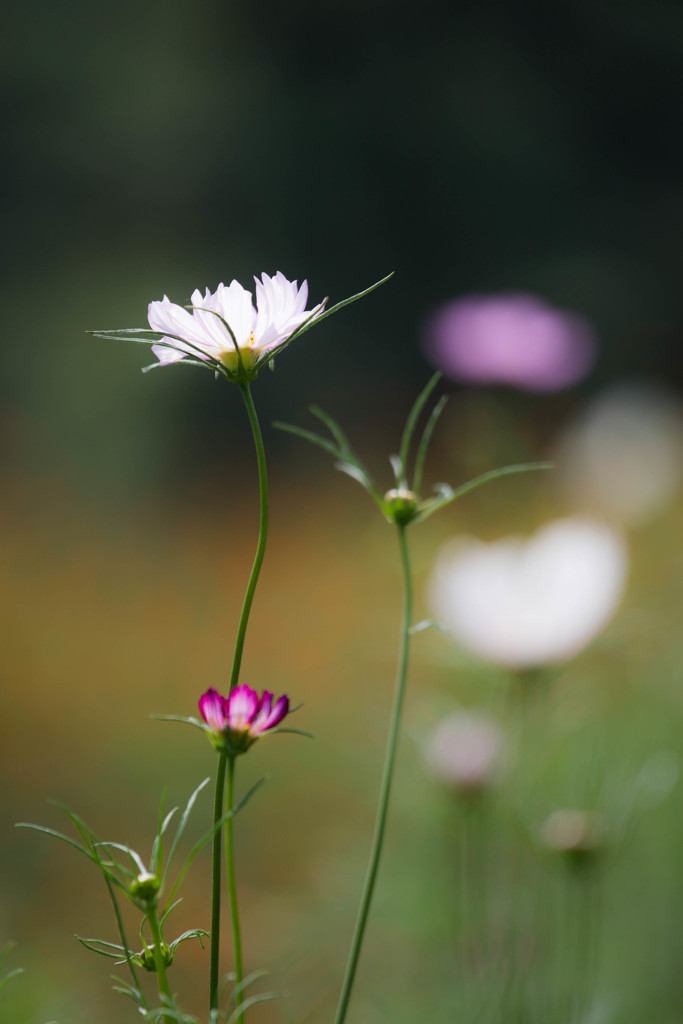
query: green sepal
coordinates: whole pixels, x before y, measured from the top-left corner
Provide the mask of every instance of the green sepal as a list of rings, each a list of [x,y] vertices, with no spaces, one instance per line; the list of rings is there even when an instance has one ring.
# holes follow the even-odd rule
[[[12,978],[24,973],[24,968],[19,967],[11,970],[0,979],[0,992],[4,987]],[[0,967],[6,958],[12,950],[17,946],[13,941],[8,941],[0,951]]]
[[[290,727],[276,727],[269,730],[261,735],[264,737],[278,733],[289,733],[303,736],[311,739],[315,739],[315,737],[312,733],[302,730]]]
[[[360,292],[337,303],[329,309],[319,314],[314,313],[281,344],[276,347],[271,354],[261,361],[260,366],[265,365],[277,356],[294,340],[311,328],[335,313],[369,294],[392,278],[394,271]],[[324,298],[323,302],[328,301]]]
[[[265,969],[256,969],[244,978],[239,984],[234,986],[227,1003],[226,1010],[231,1007],[235,1003],[237,996],[245,991],[248,986],[263,977],[267,976],[270,972]],[[227,980],[233,980],[235,975],[230,975]]]
[[[162,915],[167,917],[167,909],[172,902],[194,859],[201,850],[228,821],[239,813],[257,791],[267,780],[268,776],[262,776],[247,792],[234,807],[212,825],[210,829],[206,831],[194,845],[185,859],[181,867],[167,899]]]
[[[75,937],[79,943],[89,950],[98,954],[109,958],[116,959],[118,963],[127,963],[138,955],[132,950],[126,950],[123,946],[103,940],[94,938],[84,938],[76,934]],[[122,954],[125,958],[123,961],[119,960]],[[107,947],[102,949],[100,947]]]
[[[169,714],[151,714],[150,718],[157,720],[179,722],[192,725],[206,733],[211,733],[212,731],[207,724],[193,717],[189,717]]]
[[[174,858],[178,845],[186,827],[189,816],[193,808],[197,798],[202,789],[209,783],[210,780],[208,776],[200,784],[191,795],[188,801],[184,811],[179,821],[175,836],[169,852],[165,867],[162,876],[161,885],[162,891],[165,886],[170,868]],[[168,910],[164,916],[167,916]]]
[[[327,426],[335,441],[333,442],[311,431],[278,421],[273,424],[276,428],[300,437],[321,448],[335,459],[335,468],[348,475],[362,485],[383,512],[383,506],[382,499],[377,488],[369,474],[352,448],[346,436],[337,422],[329,415],[313,405],[309,410]]]
[[[241,1017],[244,1012],[250,1007],[262,1002],[285,998],[289,998],[289,993],[283,992],[272,992],[252,996],[248,998],[238,1006],[235,1009],[227,1019],[225,1024],[235,1024]]]
[[[554,462],[539,462],[537,463],[514,464],[486,472],[455,489],[444,483],[437,485],[437,493],[435,497],[420,504],[416,512],[415,521],[426,519],[437,511],[459,498],[485,484],[500,477],[532,471],[554,469]]]
[[[411,441],[418,420],[427,400],[443,375],[438,370],[429,380],[416,399],[410,411],[404,428],[398,457],[399,469],[397,473],[397,480],[399,487],[403,487],[417,491],[416,487],[409,488],[407,474],[407,465]]]
[[[418,495],[422,485],[422,478],[425,460],[434,430],[441,415],[448,401],[449,395],[443,395],[438,401],[434,407],[425,427],[420,442],[416,458],[412,490]]]
[[[419,622],[410,627],[409,632],[411,635],[415,635],[429,629],[433,629],[453,639],[452,633],[447,628],[437,621],[425,619]]]

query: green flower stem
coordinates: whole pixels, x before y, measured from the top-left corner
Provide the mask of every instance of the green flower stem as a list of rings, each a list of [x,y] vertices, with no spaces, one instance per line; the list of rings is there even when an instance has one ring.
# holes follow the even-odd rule
[[[405,596],[396,684],[377,813],[372,848],[344,980],[334,1024],[343,1024],[348,1008],[379,867],[383,844],[398,740],[407,673],[412,612],[412,582],[405,524],[397,524],[404,578]]]
[[[225,828],[226,836],[226,864],[227,884],[231,915],[234,957],[234,965],[235,985],[237,989],[236,1005],[237,1009],[242,1005],[244,997],[241,987],[243,976],[241,938],[239,914],[235,876],[233,836],[233,817],[226,822]],[[230,809],[234,806],[234,772],[235,758],[230,757],[228,761],[227,782],[227,804]],[[244,1016],[240,1013],[235,1024],[242,1024]]]
[[[260,521],[257,547],[241,611],[236,638],[229,689],[233,689],[239,681],[244,644],[253,599],[266,549],[269,513],[268,486],[265,452],[260,425],[248,382],[239,385],[245,405],[253,435],[257,458],[260,496]],[[210,986],[210,1010],[216,1010],[218,1005],[222,848],[222,828],[214,834],[212,861],[212,908]],[[242,981],[241,942],[233,856],[233,824],[231,819],[225,824],[226,844],[226,864],[228,891],[231,912],[236,985]],[[234,759],[221,754],[216,780],[214,811],[214,825],[223,816],[226,773],[228,781],[227,807],[233,807]],[[243,998],[240,992],[237,1000],[240,1006]],[[238,1024],[242,1022],[241,1015]]]
[[[238,684],[245,638],[251,607],[263,560],[267,541],[269,510],[267,472],[264,446],[260,426],[248,383],[239,385],[243,397],[253,434],[257,457],[260,493],[260,523],[257,547],[244,599],[237,632],[230,683],[230,691]]]
[[[130,948],[127,941],[120,910],[112,884],[107,874],[104,872],[104,878],[112,904],[119,934],[123,947],[126,952],[126,961],[133,983],[133,988],[137,993],[141,1006],[148,1011],[149,1007],[142,991],[130,953]]]
[[[155,905],[147,914],[153,943],[153,954],[159,992],[160,996],[165,997],[169,1008],[175,1010],[175,1003],[168,982],[163,954],[161,930]],[[164,1015],[163,1019],[172,1024],[175,1017]]]
[[[210,1010],[217,1010],[218,1002],[220,933],[221,888],[222,866],[222,829],[218,828],[214,834],[212,846],[212,906],[209,999]],[[214,808],[214,826],[223,816],[225,783],[227,758],[225,754],[220,754],[216,778]]]

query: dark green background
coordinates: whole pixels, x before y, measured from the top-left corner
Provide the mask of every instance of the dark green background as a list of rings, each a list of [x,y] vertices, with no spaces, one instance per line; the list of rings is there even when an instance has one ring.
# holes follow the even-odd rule
[[[81,334],[88,327],[144,326],[147,301],[165,294],[183,303],[193,288],[281,269],[290,277],[309,278],[312,297],[342,298],[395,269],[395,282],[292,348],[258,396],[266,417],[298,418],[310,400],[367,410],[378,391],[409,396],[427,371],[417,344],[421,319],[433,305],[465,292],[525,288],[593,320],[601,338],[601,357],[592,383],[619,375],[655,374],[683,384],[681,265],[683,242],[683,152],[679,117],[683,98],[683,8],[671,2],[446,3],[363,2],[225,3],[182,2],[51,3],[30,0],[7,11],[3,21],[4,145],[1,167],[7,265],[3,278],[2,403],[5,449],[14,472],[60,472],[90,489],[148,485],[217,467],[242,411],[200,375],[175,369],[140,379],[145,350],[112,349]]]

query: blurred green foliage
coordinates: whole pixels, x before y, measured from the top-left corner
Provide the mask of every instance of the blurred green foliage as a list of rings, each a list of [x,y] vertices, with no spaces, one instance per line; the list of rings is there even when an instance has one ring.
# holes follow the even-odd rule
[[[528,1021],[566,1020],[580,974],[581,881],[541,847],[538,830],[549,813],[566,806],[599,811],[608,820],[610,839],[596,885],[599,957],[590,963],[590,1012],[618,1021],[676,1020],[681,997],[678,946],[683,898],[680,788],[642,802],[642,770],[658,756],[683,757],[679,635],[675,630],[683,567],[672,541],[680,530],[680,507],[634,538],[634,574],[626,605],[602,640],[540,689],[524,711],[506,675],[462,658],[441,635],[431,632],[416,635],[406,720],[386,855],[352,1013],[362,1020],[500,1020],[500,1002]],[[233,627],[254,541],[253,508],[224,491],[189,496],[179,513],[157,505],[117,534],[67,501],[52,500],[29,520],[26,495],[13,495],[2,518],[3,707],[0,767],[5,778],[1,875],[3,929],[19,941],[12,960],[28,970],[2,992],[10,1019],[32,1024],[130,1020],[128,1004],[108,992],[107,963],[79,947],[72,933],[115,939],[105,890],[78,856],[41,836],[11,830],[16,819],[63,825],[45,797],[65,799],[100,832],[146,851],[162,787],[176,803],[214,767],[214,751],[192,730],[146,717],[153,712],[192,714],[202,689],[227,678]],[[315,733],[316,741],[286,735],[259,743],[239,767],[242,792],[266,770],[272,779],[239,818],[238,852],[248,966],[273,969],[267,986],[291,991],[291,999],[254,1012],[254,1021],[317,1021],[331,1016],[365,865],[388,714],[398,619],[396,539],[365,496],[340,475],[323,490],[274,487],[271,544],[247,642],[243,679],[304,701],[296,724]],[[483,876],[483,910],[462,903],[462,842],[472,824],[461,806],[431,779],[422,759],[426,736],[443,715],[461,706],[487,709],[499,719],[517,756],[484,811],[473,839],[487,852],[473,862]],[[458,529],[488,533],[535,522],[557,511],[552,484],[532,477],[498,481],[414,532],[419,594],[438,544]],[[189,994],[188,1009],[203,1013],[207,953],[182,947],[172,969],[174,988]],[[204,855],[192,869],[177,928],[207,926],[210,863]],[[210,798],[197,807],[197,823],[210,815]],[[641,805],[624,818],[629,800]],[[416,618],[429,612],[420,598]],[[482,934],[491,949],[482,960]]]

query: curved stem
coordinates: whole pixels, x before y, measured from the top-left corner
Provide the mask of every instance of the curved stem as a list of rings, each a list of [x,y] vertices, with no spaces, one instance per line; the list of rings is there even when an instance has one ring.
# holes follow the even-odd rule
[[[269,510],[266,462],[262,435],[256,411],[248,384],[240,384],[240,388],[245,404],[254,439],[258,465],[260,496],[260,523],[257,547],[244,599],[237,632],[229,690],[236,686],[239,678],[245,637],[252,603],[265,552],[267,540]]]
[[[222,851],[222,829],[218,828],[214,834],[212,846],[212,903],[209,1002],[210,1010],[217,1010],[218,1002],[220,927]],[[214,826],[223,816],[226,769],[226,754],[220,754],[217,772],[215,789],[214,812]]]
[[[239,384],[253,434],[258,467],[260,502],[260,520],[257,546],[238,624],[229,688],[230,692],[238,683],[247,628],[253,599],[266,549],[269,512],[268,485],[265,452],[260,425],[248,383]],[[212,892],[212,930],[210,984],[210,1010],[216,1009],[218,1004],[221,866],[222,828],[214,835],[213,846]],[[235,975],[237,986],[242,982],[241,942],[233,854],[233,824],[232,818],[225,824],[226,846],[226,872],[232,924]],[[223,816],[223,796],[226,773],[228,782],[227,805],[232,808],[234,801],[234,758],[222,754],[216,784],[214,823]],[[237,1006],[241,1005],[243,997],[238,988]],[[241,1014],[237,1024],[242,1024]]]
[[[112,884],[107,874],[104,872],[104,878],[110,897],[112,904],[119,934],[124,949],[126,954],[126,960],[131,976],[133,983],[133,987],[137,993],[141,1006],[148,1011],[149,1007],[140,985],[131,956],[131,951],[127,941],[120,910]]]
[[[236,1000],[236,1007],[240,1007],[243,1001],[243,992],[241,986],[243,978],[241,940],[239,913],[235,877],[233,835],[233,817],[226,822],[226,866],[227,882],[232,924],[235,984],[237,993]],[[235,758],[229,758],[227,777],[227,805],[230,810],[234,805],[234,772]],[[242,1024],[243,1018],[241,1012],[237,1019],[237,1024]]]
[[[334,1024],[342,1024],[346,1016],[377,876],[384,838],[390,794],[400,726],[402,708],[407,674],[412,606],[412,583],[405,525],[397,524],[404,579],[405,596],[395,693],[388,738],[373,840],[369,862],[344,980]]]
[[[174,1000],[168,982],[162,947],[162,936],[155,905],[147,914],[153,943],[153,954],[158,987],[160,995],[165,997],[168,1008],[175,1010]],[[164,1020],[171,1023],[177,1017],[164,1016]]]

